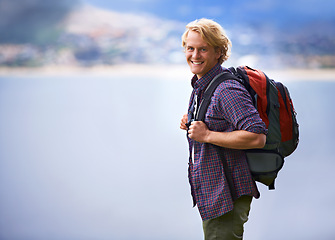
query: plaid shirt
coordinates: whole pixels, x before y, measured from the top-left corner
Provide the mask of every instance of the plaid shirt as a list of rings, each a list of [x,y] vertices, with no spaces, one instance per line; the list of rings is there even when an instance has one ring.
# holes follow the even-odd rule
[[[188,138],[190,154],[189,163],[189,179],[194,205],[197,205],[202,219],[206,220],[218,217],[232,210],[233,208],[233,202],[229,187],[226,181],[222,163],[220,157],[212,144],[200,143]],[[226,80],[218,86],[214,93],[206,114],[204,122],[210,130],[222,132],[230,132],[236,130],[244,130],[255,133],[267,133],[266,127],[252,103],[251,97],[243,85],[235,80]],[[244,151],[225,148],[224,155],[231,172],[237,196],[248,195],[259,198],[260,194],[249,170]],[[203,94],[210,81],[218,74],[224,71],[229,71],[218,64],[205,75],[198,80],[196,74],[192,79],[192,83],[193,91],[191,95],[189,107],[189,116],[191,113],[191,107],[196,95],[200,104]],[[192,150],[193,152],[194,159],[192,159]]]

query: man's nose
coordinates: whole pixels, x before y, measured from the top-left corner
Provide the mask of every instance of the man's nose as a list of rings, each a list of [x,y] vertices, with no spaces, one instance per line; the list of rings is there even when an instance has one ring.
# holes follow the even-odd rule
[[[200,53],[199,50],[195,49],[193,52],[193,58],[199,58],[200,57]]]

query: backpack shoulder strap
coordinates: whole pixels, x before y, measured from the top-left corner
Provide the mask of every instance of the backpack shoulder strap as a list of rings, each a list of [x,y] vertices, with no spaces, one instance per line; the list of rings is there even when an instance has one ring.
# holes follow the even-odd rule
[[[211,101],[211,98],[215,90],[218,86],[221,83],[226,80],[236,80],[240,82],[240,79],[233,75],[234,74],[230,71],[225,71],[225,72],[218,74],[210,83],[206,89],[204,93],[203,99],[200,104],[197,112],[195,118],[196,121],[204,121],[205,115],[207,111],[207,109]],[[225,158],[223,153],[220,151],[224,150],[219,146],[213,145],[218,153],[219,153],[221,161],[222,162],[224,171],[230,191],[233,200],[234,202],[237,198],[237,194],[234,185],[232,176],[229,170],[228,164]]]
[[[223,72],[214,77],[213,79],[209,84],[204,93],[203,98],[200,104],[197,112],[195,118],[196,121],[204,121],[206,112],[207,112],[207,109],[211,101],[211,98],[214,92],[220,83],[221,83],[226,80],[235,80],[240,81],[240,79],[239,79],[230,72],[226,71],[224,72]]]

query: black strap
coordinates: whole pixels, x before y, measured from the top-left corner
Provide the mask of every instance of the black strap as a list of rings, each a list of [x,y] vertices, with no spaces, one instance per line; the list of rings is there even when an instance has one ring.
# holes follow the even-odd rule
[[[215,90],[219,84],[226,80],[234,80],[241,81],[230,72],[224,72],[222,73],[217,75],[210,83],[206,89],[204,93],[203,98],[200,104],[197,112],[195,116],[195,120],[198,121],[204,121],[206,112],[209,105],[211,101],[211,98]],[[232,176],[230,171],[226,160],[223,153],[223,148],[219,146],[215,145],[213,145],[220,156],[227,182],[229,186],[230,191],[233,201],[237,200],[237,195]]]
[[[275,188],[275,179],[268,187],[269,190],[274,190]]]
[[[219,84],[226,80],[233,80],[242,81],[239,79],[231,73],[226,71],[224,72],[219,74],[215,77],[213,79],[209,84],[204,93],[200,104],[199,105],[198,110],[195,116],[195,120],[198,121],[204,121],[206,112],[207,112],[207,109],[211,101],[211,98],[214,92]]]

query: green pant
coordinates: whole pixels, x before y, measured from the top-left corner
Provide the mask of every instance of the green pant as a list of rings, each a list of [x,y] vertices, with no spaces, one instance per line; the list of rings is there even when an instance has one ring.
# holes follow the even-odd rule
[[[252,198],[251,196],[242,196],[235,201],[233,210],[217,218],[212,219],[203,221],[203,228],[204,232],[205,240],[239,240],[243,239],[244,226],[243,228],[244,222],[247,222],[251,204]]]

